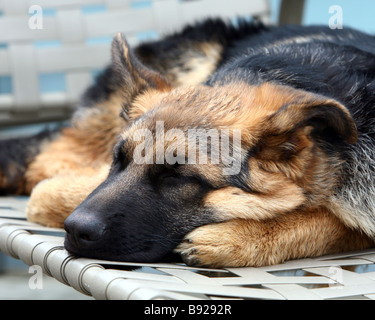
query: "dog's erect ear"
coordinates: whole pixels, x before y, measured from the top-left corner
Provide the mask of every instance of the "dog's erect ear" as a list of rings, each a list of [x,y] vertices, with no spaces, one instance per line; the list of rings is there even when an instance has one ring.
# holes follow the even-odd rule
[[[312,99],[310,95],[306,100],[294,102],[286,105],[281,108],[267,119],[265,134],[261,139],[257,148],[257,153],[262,159],[287,160],[318,141],[325,143],[339,143],[344,142],[353,144],[357,141],[358,137],[356,126],[354,121],[349,111],[341,104],[335,100],[313,95]]]
[[[128,101],[125,102],[128,103],[139,93],[148,88],[152,88],[163,91],[171,88],[171,87],[167,80],[157,72],[146,67],[135,55],[133,51],[128,44],[126,38],[122,33],[118,33],[114,38],[112,42],[112,64],[119,78],[119,80],[123,89],[124,98]]]

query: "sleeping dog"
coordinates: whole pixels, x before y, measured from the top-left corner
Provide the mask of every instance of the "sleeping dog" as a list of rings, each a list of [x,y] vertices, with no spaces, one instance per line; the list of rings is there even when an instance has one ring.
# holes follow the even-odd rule
[[[2,142],[10,151],[0,159],[0,189],[5,193],[32,193],[27,212],[29,220],[51,226],[66,226],[66,249],[76,255],[111,260],[149,262],[167,260],[177,252],[188,265],[219,267],[259,266],[278,263],[288,260],[373,247],[375,236],[375,38],[352,29],[332,30],[325,27],[303,27],[299,26],[267,27],[257,22],[241,22],[236,27],[217,20],[208,20],[156,42],[143,44],[132,50],[122,34],[115,36],[112,45],[112,63],[86,92],[72,119],[72,125],[53,135],[41,134],[28,143],[24,140]]]

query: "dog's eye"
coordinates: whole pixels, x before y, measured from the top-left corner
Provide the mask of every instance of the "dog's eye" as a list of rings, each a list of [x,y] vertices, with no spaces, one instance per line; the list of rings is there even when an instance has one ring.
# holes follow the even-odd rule
[[[159,174],[158,179],[160,181],[166,182],[164,181],[170,182],[179,180],[180,177],[177,173],[173,172],[166,172]]]
[[[201,184],[199,178],[189,174],[183,174],[180,170],[180,166],[176,164],[174,165],[166,165],[160,168],[157,174],[151,176],[153,181],[158,185],[169,187],[175,187],[187,184],[191,185],[192,184]]]
[[[200,184],[200,180],[195,177],[191,176],[184,176],[178,173],[174,172],[170,172],[166,173],[163,173],[158,176],[158,182],[163,185],[170,186],[175,186],[185,185],[190,184],[188,185],[195,184]]]
[[[126,158],[124,151],[123,153],[122,147],[116,148],[113,153],[113,161],[112,166],[122,171],[123,170],[127,167],[128,163],[127,156]]]

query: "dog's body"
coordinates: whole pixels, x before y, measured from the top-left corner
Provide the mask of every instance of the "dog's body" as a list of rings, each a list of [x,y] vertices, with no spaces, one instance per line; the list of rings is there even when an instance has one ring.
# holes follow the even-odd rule
[[[190,264],[213,266],[254,266],[280,262],[289,259],[371,247],[375,238],[375,132],[373,128],[375,117],[375,38],[353,30],[332,30],[321,27],[293,27],[269,28],[257,23],[244,23],[237,27],[226,26],[222,21],[208,21],[157,42],[141,45],[133,53],[121,35],[114,38],[112,64],[86,93],[73,118],[73,126],[64,130],[58,138],[44,144],[35,158],[27,161],[10,177],[7,170],[0,171],[0,190],[28,193],[41,180],[48,179],[34,189],[28,209],[28,216],[31,220],[51,226],[61,226],[76,206],[80,204],[66,221],[66,248],[76,254],[98,258],[140,261],[154,261],[164,259],[175,249]],[[178,130],[184,137],[191,129],[210,130],[228,130],[230,146],[234,145],[235,130],[241,130],[241,146],[236,155],[241,164],[239,173],[223,175],[229,164],[221,155],[221,161],[213,163],[167,162],[168,157],[176,160],[176,151],[189,148],[174,139],[166,139],[161,146],[154,143],[158,138],[158,122],[167,130]],[[151,142],[143,145],[144,153],[151,155],[151,163],[138,164],[133,158],[140,142],[135,137],[146,129],[151,131]],[[15,166],[13,162],[3,157],[0,162],[5,169]],[[208,158],[213,159],[212,139]],[[155,161],[161,153],[164,161]],[[118,116],[122,109],[123,120]]]

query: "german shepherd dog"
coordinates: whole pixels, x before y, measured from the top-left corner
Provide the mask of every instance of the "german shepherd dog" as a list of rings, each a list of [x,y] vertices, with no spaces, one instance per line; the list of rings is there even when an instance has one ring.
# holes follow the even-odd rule
[[[216,20],[207,20],[156,42],[145,43],[132,50],[122,34],[115,36],[112,46],[112,63],[86,92],[72,119],[72,125],[55,134],[43,133],[35,137],[1,142],[5,151],[0,156],[0,189],[2,193],[31,194],[26,216],[34,222],[66,229],[65,248],[76,255],[102,259],[140,262],[169,261],[178,253],[188,265],[216,267],[260,266],[281,263],[286,260],[368,248],[374,245],[375,231],[375,37],[350,29],[334,30],[324,27],[267,27],[258,22],[241,22],[235,26]],[[198,135],[190,135],[192,131],[206,134],[206,146]]]

